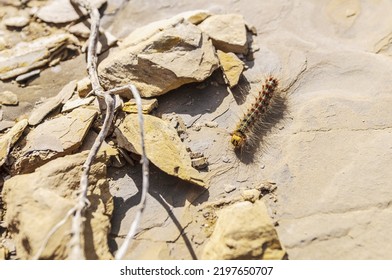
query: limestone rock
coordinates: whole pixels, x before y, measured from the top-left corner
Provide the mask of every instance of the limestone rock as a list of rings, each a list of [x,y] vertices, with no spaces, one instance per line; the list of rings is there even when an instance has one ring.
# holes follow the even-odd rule
[[[156,117],[149,115],[144,115],[145,146],[147,156],[151,162],[163,171],[170,175],[176,176],[184,180],[200,186],[205,186],[200,174],[196,170],[192,168],[191,160],[186,148],[179,138],[175,129],[171,127],[168,123]],[[136,114],[131,114],[126,116],[123,122],[119,127],[119,131],[118,136],[126,139],[123,139],[131,145],[126,148],[133,150],[140,155],[141,151],[140,138],[138,119]]]
[[[218,49],[217,53],[224,76],[226,82],[229,86],[231,88],[237,85],[241,75],[244,69],[244,63],[233,53],[226,53],[219,50]]]
[[[8,231],[15,242],[18,257],[22,259],[31,259],[37,252],[48,233],[66,214],[74,205],[78,192],[83,164],[87,156],[87,152],[80,153],[56,159],[38,169],[34,173],[15,176],[5,182],[2,195],[6,208],[5,220]],[[107,244],[107,237],[110,226],[110,218],[113,208],[112,199],[108,189],[106,178],[106,164],[108,157],[101,152],[91,168],[89,179],[89,191],[88,198],[91,204],[86,213],[86,224],[84,232],[85,255],[87,259],[112,259]],[[67,244],[70,238],[71,223],[69,219],[51,238],[41,256],[42,259],[67,259],[68,251]]]
[[[27,119],[26,121],[25,119],[20,121],[13,126],[10,131],[0,137],[0,166],[2,166],[6,160],[10,151],[12,147],[20,137],[27,126],[28,124]]]
[[[76,80],[74,80],[65,85],[58,95],[48,99],[35,109],[34,109],[29,118],[29,124],[32,125],[36,125],[40,123],[48,114],[60,106],[60,105],[65,103],[73,94],[76,87]]]
[[[80,11],[76,10],[69,0],[51,0],[44,6],[39,9],[36,14],[37,17],[46,22],[53,23],[65,23],[77,20],[83,16],[88,14],[86,10],[80,7]],[[99,8],[101,6],[107,1],[105,0],[91,0],[91,5]]]
[[[212,16],[211,15],[210,11],[206,10],[190,10],[192,11],[187,11],[179,14],[178,13],[177,18],[184,18],[184,20],[196,25],[200,23],[210,16]]]
[[[0,92],[0,104],[7,105],[18,105],[18,100],[17,95],[10,91],[2,91],[4,92]]]
[[[71,100],[67,101],[64,105],[62,109],[62,112],[67,112],[71,111],[76,108],[81,107],[81,106],[90,104],[96,98],[93,96],[89,96],[91,97],[82,98],[78,98]]]
[[[66,48],[76,42],[76,38],[69,34],[60,33],[40,38],[30,42],[21,42],[14,46],[13,48],[0,51],[0,79],[4,80],[12,78],[28,72],[36,68],[42,67],[48,64],[53,59],[60,56]]]
[[[213,43],[216,48],[225,52],[230,52],[246,54],[248,51],[247,37],[246,24],[242,16],[238,14],[225,14],[221,15],[213,15],[209,17],[197,26],[204,32],[212,39]]]
[[[218,217],[214,231],[209,241],[205,246],[202,256],[203,259],[213,259],[217,260],[226,259],[281,259],[285,257],[285,252],[282,248],[278,237],[271,220],[267,212],[267,209],[263,202],[259,200],[253,204],[249,202],[238,202],[221,210],[217,213]]]
[[[173,19],[152,23],[133,32],[126,38],[120,46],[120,50],[109,55],[99,66],[100,77],[102,84],[106,89],[128,84],[133,83],[138,89],[143,97],[149,97],[161,95],[182,85],[193,82],[199,82],[209,77],[218,66],[218,61],[215,55],[214,48],[206,35],[201,32],[196,26],[181,19]]]
[[[154,98],[155,99],[142,99],[142,110],[144,114],[148,114],[149,113],[153,110],[158,107],[158,100]],[[130,113],[136,113],[138,112],[137,109],[136,101],[133,99],[131,99],[123,104],[122,110],[125,112]]]
[[[29,133],[26,138],[26,145],[21,149],[21,154],[18,158],[15,165],[15,172],[22,173],[30,172],[52,159],[61,156],[68,154],[73,152],[81,146],[84,138],[93,122],[97,113],[97,111],[93,109],[83,108],[77,108],[68,114],[52,119],[41,124]]]
[[[80,97],[86,97],[88,94],[92,89],[91,81],[90,80],[88,76],[77,82],[77,91]]]
[[[17,17],[11,17],[4,20],[3,22],[7,27],[20,28],[24,27],[25,26],[29,23],[29,19],[27,17],[19,16]]]

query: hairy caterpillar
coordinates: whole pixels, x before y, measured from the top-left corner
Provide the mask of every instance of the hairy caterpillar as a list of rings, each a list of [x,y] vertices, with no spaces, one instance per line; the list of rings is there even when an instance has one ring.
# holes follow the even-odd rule
[[[260,125],[264,117],[265,117],[271,106],[271,101],[275,94],[278,86],[278,80],[270,75],[265,81],[259,94],[255,101],[247,112],[242,119],[241,119],[233,133],[231,133],[231,142],[235,149],[242,149],[248,142],[250,138],[250,134],[254,133],[254,128]]]

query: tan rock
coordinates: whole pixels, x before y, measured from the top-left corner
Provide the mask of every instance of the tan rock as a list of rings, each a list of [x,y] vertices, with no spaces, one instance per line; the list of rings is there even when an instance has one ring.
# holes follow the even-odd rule
[[[248,51],[246,24],[242,16],[238,14],[225,14],[221,15],[213,15],[204,20],[198,27],[209,36],[212,40],[215,47],[225,52],[230,52],[246,54]]]
[[[13,126],[10,131],[0,137],[0,166],[2,166],[5,162],[11,149],[16,142],[20,137],[27,126],[28,124],[27,119],[26,121],[25,119],[20,121]]]
[[[65,85],[58,95],[48,99],[35,109],[34,109],[29,118],[29,124],[32,125],[36,125],[40,123],[49,113],[53,111],[60,106],[60,105],[65,103],[73,94],[76,87],[76,80],[74,80]]]
[[[92,89],[91,81],[90,80],[88,76],[77,82],[77,91],[80,97],[86,97],[87,95]]]
[[[69,34],[61,33],[57,33],[46,37],[42,37],[30,42],[21,42],[14,46],[13,48],[0,51],[0,79],[4,80],[12,78],[28,72],[36,68],[40,68],[48,64],[53,59],[60,56],[63,52],[61,52],[74,42],[77,41],[75,37]]]
[[[215,55],[214,49],[211,43],[207,38],[196,26],[181,19],[174,19],[152,23],[136,30],[127,37],[120,46],[120,50],[109,55],[99,66],[100,77],[102,84],[106,89],[128,84],[133,83],[138,89],[143,97],[149,97],[161,95],[182,85],[193,82],[199,82],[209,77],[218,66],[218,61]],[[130,93],[126,90],[127,97],[131,97]]]
[[[186,148],[179,138],[175,129],[171,127],[168,123],[156,117],[149,115],[144,115],[145,148],[147,156],[151,162],[163,171],[170,175],[178,177],[184,180],[200,186],[205,186],[205,185],[201,176],[192,166],[191,160]],[[130,146],[124,148],[133,149],[136,153],[141,154],[140,135],[138,122],[138,118],[136,114],[131,114],[126,116],[123,122],[119,127],[119,137],[123,137],[124,139]]]
[[[0,104],[7,105],[18,105],[18,99],[16,94],[10,91],[2,91],[4,92],[0,92]]]
[[[207,10],[191,10],[193,11],[188,11],[181,13],[176,16],[179,18],[183,18],[187,21],[191,23],[196,25],[200,23],[210,16],[211,16],[211,13]]]
[[[231,88],[237,85],[241,75],[244,69],[244,63],[233,53],[226,53],[219,50],[218,49],[217,53],[224,76],[226,82],[229,86]]]
[[[8,231],[15,242],[17,255],[20,259],[31,259],[37,252],[49,232],[66,214],[74,205],[78,192],[83,163],[87,156],[87,152],[76,154],[56,159],[38,169],[34,173],[15,176],[5,182],[2,195],[6,208],[5,220]],[[110,217],[113,209],[113,205],[106,178],[106,164],[108,157],[101,153],[95,161],[90,172],[89,180],[90,184],[88,198],[91,204],[86,213],[86,223],[84,233],[85,254],[87,259],[111,259],[112,257],[108,249],[107,238],[110,225]],[[65,224],[58,229],[50,239],[45,249],[41,255],[41,259],[67,259],[68,251],[67,244],[70,238],[71,223],[69,219]]]
[[[27,135],[25,146],[22,148],[20,157],[17,160],[14,168],[17,173],[22,173],[31,172],[51,159],[65,155],[73,152],[81,146],[84,138],[93,122],[97,114],[97,110],[86,108],[78,108],[67,114],[50,120],[43,123],[38,126]]]
[[[86,105],[90,104],[95,98],[95,96],[89,96],[91,97],[82,98],[78,98],[71,100],[67,101],[63,106],[62,108],[62,112],[68,112],[73,110],[76,108]]]
[[[247,201],[236,203],[221,210],[217,213],[218,217],[214,231],[209,241],[205,246],[202,255],[202,259],[213,259],[217,260],[226,259],[283,259],[285,255],[285,251],[281,247],[279,239],[269,216],[264,202],[259,200],[253,204]]]
[[[144,114],[148,114],[149,113],[154,109],[158,107],[158,100],[154,98],[155,99],[142,99],[142,109]],[[136,103],[137,102],[133,99],[131,99],[123,104],[122,110],[125,112],[130,113],[137,113],[138,111]]]
[[[65,23],[77,20],[83,16],[89,14],[84,8],[80,8],[79,11],[76,10],[69,0],[51,0],[44,6],[39,9],[36,14],[37,17],[46,22],[53,23]],[[91,5],[99,8],[101,6],[107,1],[105,0],[91,0]]]
[[[29,18],[21,16],[17,16],[19,17],[11,17],[4,20],[3,23],[8,27],[21,28],[25,26],[29,23]]]

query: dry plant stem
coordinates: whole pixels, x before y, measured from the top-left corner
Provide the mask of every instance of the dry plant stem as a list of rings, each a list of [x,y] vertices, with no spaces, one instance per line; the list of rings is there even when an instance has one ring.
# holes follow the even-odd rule
[[[137,105],[138,111],[138,118],[141,140],[142,156],[141,160],[142,166],[142,190],[141,199],[138,205],[138,210],[125,239],[124,242],[118,250],[115,256],[115,259],[118,260],[122,259],[126,252],[128,248],[131,241],[135,235],[146,205],[146,200],[149,187],[149,169],[148,171],[149,162],[146,154],[144,140],[144,123],[142,111],[142,107],[140,95],[138,91],[134,85],[130,85],[129,88],[133,94]]]
[[[88,177],[91,166],[107,134],[114,117],[115,102],[113,98],[110,94],[105,94],[99,82],[97,70],[97,54],[96,50],[97,46],[99,32],[100,16],[99,12],[97,8],[91,7],[89,3],[82,0],[71,0],[76,4],[87,9],[90,15],[91,23],[91,27],[89,39],[89,45],[87,55],[87,64],[89,76],[94,94],[100,98],[104,97],[106,105],[106,114],[102,128],[93,145],[83,166],[83,170],[80,182],[80,190],[75,208],[75,213],[72,218],[71,239],[69,243],[70,252],[69,257],[71,259],[85,259],[84,251],[81,240],[84,229],[84,212],[86,207],[89,203],[87,196],[89,182],[88,181]]]

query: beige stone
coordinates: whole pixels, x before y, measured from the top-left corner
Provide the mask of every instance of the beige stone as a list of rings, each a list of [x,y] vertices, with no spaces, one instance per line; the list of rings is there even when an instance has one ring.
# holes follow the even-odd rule
[[[83,16],[89,14],[84,8],[80,8],[81,13],[76,10],[69,0],[52,0],[47,2],[47,4],[42,7],[37,11],[36,16],[42,20],[46,22],[53,23],[65,23],[77,20]],[[91,0],[91,5],[99,8],[101,6],[107,1],[105,0]]]
[[[0,104],[7,105],[18,105],[18,99],[16,94],[10,91],[2,91],[4,92],[0,92]]]
[[[40,123],[49,113],[53,111],[60,106],[60,105],[65,103],[73,94],[76,87],[76,80],[74,80],[65,85],[63,88],[57,95],[46,100],[40,105],[36,108],[34,109],[29,118],[29,124],[32,125],[36,125]]]
[[[5,220],[8,231],[15,242],[17,255],[22,259],[30,259],[34,257],[49,232],[58,222],[64,218],[68,210],[74,206],[78,192],[83,164],[87,156],[87,152],[80,153],[56,159],[38,169],[34,173],[15,176],[5,182],[2,195],[6,208]],[[85,255],[87,259],[112,259],[108,247],[107,238],[110,226],[110,218],[113,208],[112,198],[109,192],[106,177],[106,164],[108,157],[101,153],[94,162],[89,177],[89,189],[88,198],[91,204],[86,213],[86,222],[84,232]],[[45,259],[66,259],[69,252],[67,245],[70,238],[71,224],[69,220],[52,235],[40,258]]]
[[[21,16],[17,16],[19,17],[11,17],[4,20],[3,23],[8,27],[12,27],[21,28],[25,26],[29,23],[29,18]]]
[[[77,82],[77,91],[80,97],[86,97],[88,94],[92,89],[91,81],[90,80],[88,76]]]
[[[212,39],[213,43],[216,48],[225,52],[230,52],[246,54],[248,52],[247,35],[246,27],[245,22],[242,15],[236,14],[225,14],[221,15],[213,15],[209,17],[197,26],[204,32]]]
[[[103,86],[107,89],[132,83],[137,87],[143,97],[149,97],[161,95],[182,85],[193,82],[199,82],[209,77],[218,66],[218,61],[215,55],[215,51],[211,43],[207,38],[196,26],[181,19],[174,18],[166,21],[155,22],[132,32],[122,43],[119,50],[109,55],[99,66],[99,75]],[[128,97],[132,96],[128,90],[123,92]]]
[[[62,108],[62,112],[68,112],[73,110],[77,108],[86,105],[90,105],[88,104],[92,103],[95,98],[95,96],[89,96],[91,97],[81,98],[76,98],[68,101],[64,104]]]
[[[254,203],[246,202],[239,202],[229,206],[221,210],[217,213],[218,217],[215,228],[211,236],[209,241],[205,246],[202,255],[202,259],[224,260],[243,259],[283,259],[285,255],[285,251],[281,247],[279,239],[269,216],[264,202],[259,200]]]
[[[10,150],[13,146],[18,140],[27,126],[28,124],[27,120],[24,119],[15,124],[8,132],[0,137],[0,167],[4,164],[7,159]]]
[[[149,113],[153,110],[158,107],[158,100],[154,98],[155,99],[142,99],[142,110],[144,114],[148,114]],[[131,99],[123,104],[122,110],[125,112],[130,113],[137,113],[138,111],[135,99]]]
[[[231,88],[237,85],[242,73],[244,69],[244,63],[233,53],[226,53],[219,50],[218,49],[217,53],[224,76],[226,82],[229,86]]]
[[[156,117],[149,115],[144,115],[144,122],[145,144],[146,152],[147,156],[151,162],[163,171],[170,175],[172,175],[184,180],[200,186],[206,186],[201,176],[192,166],[191,160],[186,148],[179,138],[175,129],[168,123]],[[130,144],[132,149],[139,154],[141,154],[140,135],[138,122],[138,118],[136,114],[131,114],[126,116],[123,122],[119,127],[119,131],[125,139]]]
[[[53,59],[64,53],[61,51],[65,49],[70,45],[77,41],[75,37],[69,34],[63,33],[59,33],[48,36],[39,38],[30,42],[21,42],[14,46],[13,48],[0,51],[0,79],[4,80],[16,77],[20,75],[28,72],[36,68],[41,68],[47,65]]]
[[[67,114],[50,120],[43,123],[38,126],[27,135],[25,146],[22,148],[20,157],[18,157],[15,166],[16,172],[21,173],[30,172],[52,159],[61,156],[72,153],[82,145],[83,140],[94,120],[97,114],[97,110],[86,108],[78,108]]]

